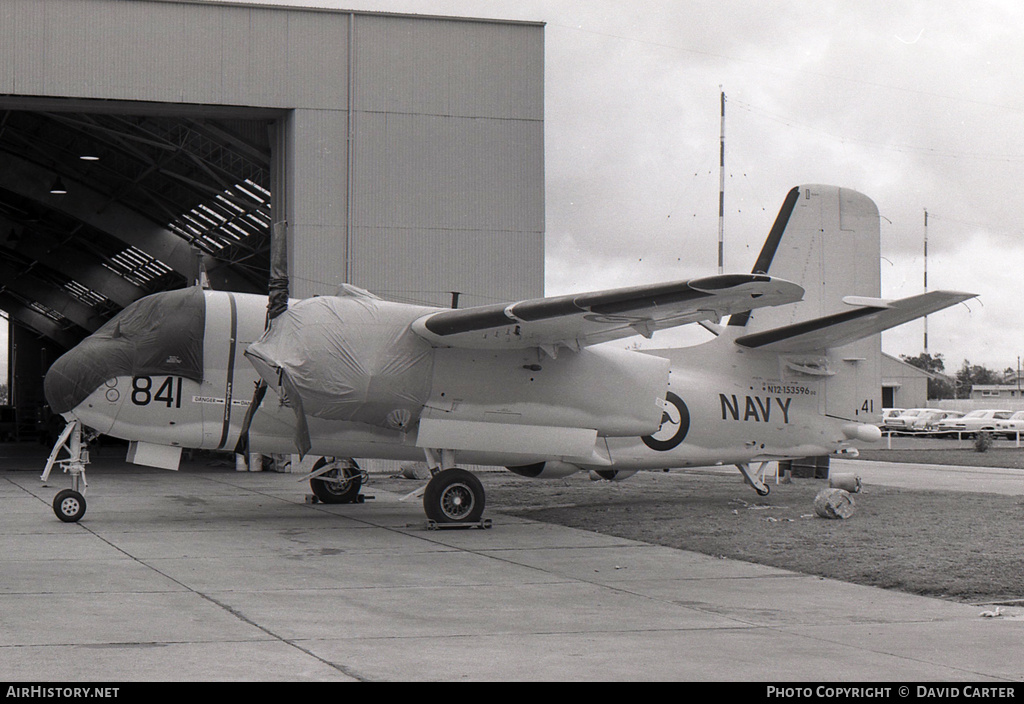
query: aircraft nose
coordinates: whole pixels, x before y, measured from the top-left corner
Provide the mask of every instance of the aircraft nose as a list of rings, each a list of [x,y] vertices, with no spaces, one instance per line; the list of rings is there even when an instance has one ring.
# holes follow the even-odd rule
[[[79,345],[58,358],[50,367],[44,377],[44,395],[51,411],[60,414],[70,411],[95,390],[93,375],[90,374],[89,355],[82,353]]]
[[[194,287],[154,294],[135,301],[99,329],[53,363],[44,378],[44,395],[52,411],[61,414],[70,412],[108,380],[119,376],[176,375],[198,381],[202,380],[205,321],[205,296],[201,288]]]

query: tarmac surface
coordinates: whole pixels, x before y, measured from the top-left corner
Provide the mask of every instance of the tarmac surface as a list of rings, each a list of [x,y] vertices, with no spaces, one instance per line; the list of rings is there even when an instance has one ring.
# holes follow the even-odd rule
[[[1002,683],[1024,681],[1024,608],[1009,607],[993,619],[980,615],[986,608],[865,587],[487,512],[492,529],[428,530],[419,501],[399,502],[399,495],[364,487],[375,498],[359,505],[329,506],[305,502],[309,486],[291,474],[239,472],[194,461],[175,473],[126,465],[114,449],[89,466],[88,512],[79,524],[60,523],[49,508],[52,497],[70,481],[56,470],[45,487],[39,479],[47,449],[0,444],[0,681],[77,683],[147,681],[570,681],[943,682]],[[924,472],[949,487],[980,491],[979,475],[990,489],[1020,494],[1021,471],[1006,470],[961,471],[858,462],[832,471],[855,471],[869,482],[913,481],[912,472]]]

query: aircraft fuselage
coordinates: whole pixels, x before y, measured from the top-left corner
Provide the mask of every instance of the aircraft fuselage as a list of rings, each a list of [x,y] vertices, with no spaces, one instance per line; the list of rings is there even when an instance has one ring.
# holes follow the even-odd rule
[[[436,348],[431,395],[423,411],[423,418],[483,418],[509,425],[592,427],[602,424],[591,456],[567,460],[582,468],[639,470],[714,465],[824,454],[834,451],[849,439],[843,430],[846,421],[825,416],[825,381],[781,379],[777,356],[717,346],[713,351],[701,346],[661,352],[600,351],[564,352],[556,359],[538,358],[535,349],[494,353]],[[259,375],[242,352],[265,331],[266,296],[206,291],[202,382],[174,374],[122,375],[108,379],[68,414],[103,434],[156,445],[231,451],[236,445]],[[415,461],[423,459],[425,449],[417,444],[416,428],[393,429],[366,423],[308,417],[311,454]],[[295,414],[270,392],[251,421],[249,451],[267,453],[295,453]],[[527,440],[513,451],[489,449],[459,451],[459,463],[516,466],[556,459]],[[475,400],[459,390],[482,384],[491,388]],[[663,408],[648,407],[642,400],[654,395],[663,400]],[[471,379],[472,370],[480,370],[488,378]]]

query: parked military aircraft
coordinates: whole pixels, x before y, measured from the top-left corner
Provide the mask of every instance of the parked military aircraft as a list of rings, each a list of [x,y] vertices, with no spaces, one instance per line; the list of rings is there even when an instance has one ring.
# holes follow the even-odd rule
[[[182,448],[322,455],[309,479],[314,492],[324,502],[356,501],[364,476],[354,458],[426,460],[433,473],[422,494],[427,517],[440,524],[480,522],[486,497],[478,478],[455,464],[499,465],[526,477],[558,478],[584,469],[616,481],[642,470],[734,464],[758,494],[769,492],[763,475],[767,462],[845,452],[851,441],[879,439],[881,331],[969,299],[973,294],[939,291],[897,300],[879,299],[879,214],[873,201],[851,190],[815,185],[794,188],[788,195],[751,272],[454,310],[389,302],[349,285],[335,295],[294,301],[268,324],[267,297],[194,288],[156,294],[135,302],[51,366],[44,383],[49,406],[70,421],[47,463],[43,478],[58,464],[71,473],[73,486],[57,494],[53,508],[60,519],[75,522],[84,514],[84,445],[90,433],[129,439],[129,462],[176,469]],[[704,344],[679,349],[625,350],[597,344],[697,322],[717,336]]]

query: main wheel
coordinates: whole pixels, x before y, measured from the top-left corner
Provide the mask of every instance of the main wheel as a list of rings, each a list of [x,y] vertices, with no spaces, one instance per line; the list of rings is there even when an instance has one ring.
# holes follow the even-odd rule
[[[78,492],[70,489],[66,489],[57,493],[52,504],[56,516],[63,522],[76,522],[80,520],[86,511],[86,502],[84,496]]]
[[[362,482],[362,474],[356,464],[352,461],[353,467],[335,467],[320,476],[342,480],[340,481],[325,481],[319,478],[310,478],[310,487],[317,499],[326,504],[334,504],[351,503],[357,501]],[[313,465],[313,472],[318,471],[328,464],[327,458],[321,458]]]
[[[485,495],[483,486],[477,477],[467,470],[456,468],[452,468],[441,472],[433,477],[427,485],[423,498],[424,510],[428,518],[438,523],[474,523],[479,521],[483,513],[485,505]]]

